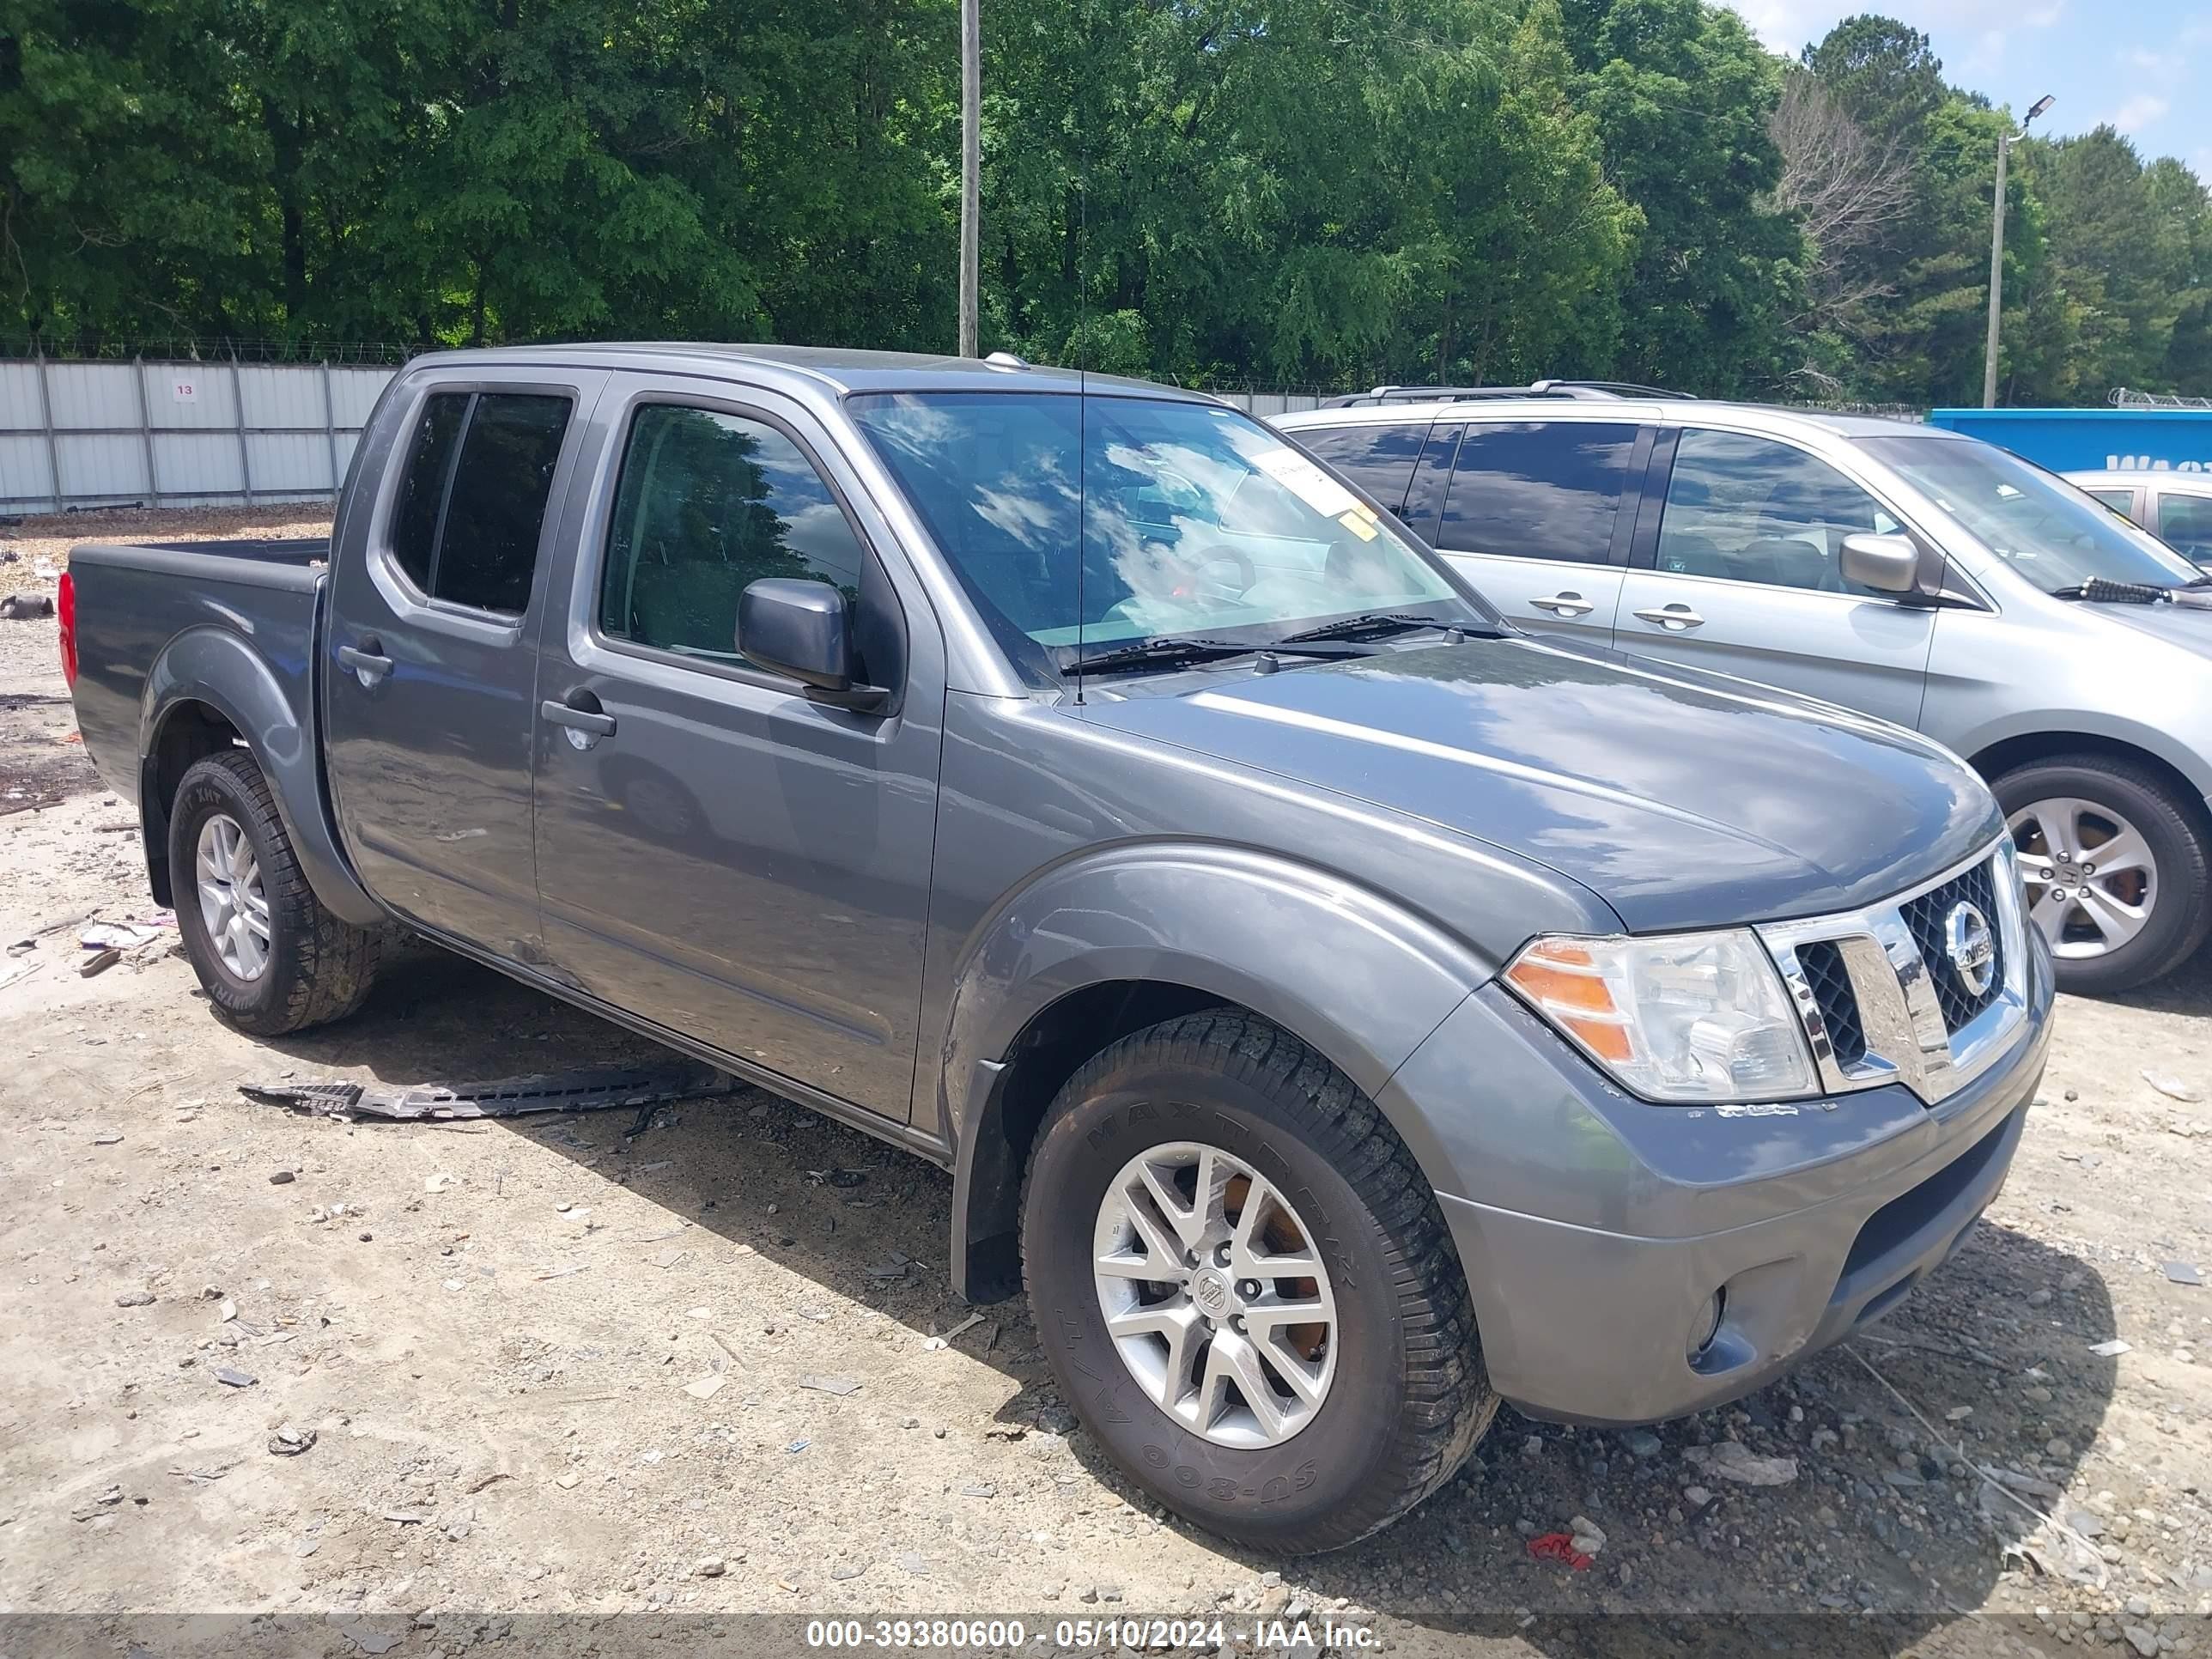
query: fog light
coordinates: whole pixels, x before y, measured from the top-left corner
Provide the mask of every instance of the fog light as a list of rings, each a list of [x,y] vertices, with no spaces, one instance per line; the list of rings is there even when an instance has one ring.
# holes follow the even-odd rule
[[[1693,1366],[1705,1355],[1719,1333],[1725,1312],[1726,1292],[1723,1287],[1713,1293],[1698,1319],[1691,1328],[1695,1334],[1688,1347],[1688,1359]]]

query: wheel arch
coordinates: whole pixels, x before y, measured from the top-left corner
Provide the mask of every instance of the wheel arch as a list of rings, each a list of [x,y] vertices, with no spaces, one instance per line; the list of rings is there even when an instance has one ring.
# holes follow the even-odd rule
[[[236,745],[246,749],[268,780],[277,811],[302,872],[317,897],[333,915],[358,927],[377,926],[388,920],[354,876],[335,841],[325,801],[312,712],[303,721],[274,669],[246,640],[228,629],[208,627],[188,629],[171,641],[148,672],[142,696],[139,797],[142,836],[155,897],[164,905],[174,902],[173,875],[168,867],[169,810],[182,776],[196,761]]]
[[[2203,827],[2208,824],[2207,792],[2163,748],[2123,736],[2041,726],[1989,740],[1969,756],[1969,764],[1991,785],[2001,776],[2022,766],[2082,755],[2137,764],[2153,773],[2169,788],[2176,802]]]
[[[1460,939],[1335,874],[1240,848],[1158,846],[1109,852],[1044,875],[1006,904],[969,940],[957,973],[939,1079],[939,1113],[951,1145],[954,1185],[951,1258],[954,1287],[971,1301],[997,1300],[1018,1288],[1018,1224],[1020,1185],[1036,1132],[1060,1088],[1087,1060],[1121,1036],[1178,1015],[1219,1006],[1269,1021],[1321,1053],[1372,1101],[1402,1062],[1498,965]],[[1432,1169],[1436,1139],[1422,1121],[1391,1120],[1425,1169]]]

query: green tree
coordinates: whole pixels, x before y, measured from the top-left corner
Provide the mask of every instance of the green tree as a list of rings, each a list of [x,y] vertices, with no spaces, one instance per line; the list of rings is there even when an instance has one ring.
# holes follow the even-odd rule
[[[1795,218],[1771,205],[1782,161],[1767,125],[1782,93],[1782,65],[1759,48],[1735,13],[1693,0],[1567,0],[1565,36],[1579,73],[1576,100],[1594,117],[1603,141],[1607,173],[1644,218],[1620,302],[1625,324],[1613,372],[1709,395],[1738,395],[1772,390],[1792,368],[1788,323],[1802,308],[1806,247]]]

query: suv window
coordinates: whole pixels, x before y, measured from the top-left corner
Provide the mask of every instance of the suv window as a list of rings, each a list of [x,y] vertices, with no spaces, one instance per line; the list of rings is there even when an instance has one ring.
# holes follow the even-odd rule
[[[2134,491],[2130,489],[2092,489],[2087,492],[2100,501],[2124,517],[2130,515],[2134,507]]]
[[[1292,434],[1293,440],[1324,462],[1349,477],[1386,508],[1401,518],[1409,482],[1427,433],[1426,421],[1409,425],[1367,425],[1302,429]]]
[[[516,614],[526,609],[549,495],[571,410],[568,398],[540,394],[436,393],[428,398],[417,422],[390,533],[392,554],[418,589],[433,598],[487,611]]]
[[[751,581],[773,576],[817,580],[839,587],[856,606],[866,554],[840,504],[805,452],[785,433],[763,422],[696,408],[649,404],[635,413],[624,453],[601,580],[600,628],[607,635],[678,654],[728,663],[743,661],[734,645],[738,596]]]
[[[2197,561],[2212,555],[2212,497],[2160,493],[2158,509],[2158,532],[2161,539],[2179,551]]]
[[[1501,424],[1471,423],[1464,428],[1436,544],[1448,551],[1591,563],[1607,562],[1622,489],[1638,429],[1634,425],[1603,422],[1547,422]]]
[[[1895,533],[1902,527],[1865,491],[1826,462],[1786,444],[1750,435],[1688,428],[1680,436],[1667,492],[1656,553],[1657,569],[1823,592],[1888,597],[1844,581],[1840,572],[1841,544],[1849,535],[1863,532]]]

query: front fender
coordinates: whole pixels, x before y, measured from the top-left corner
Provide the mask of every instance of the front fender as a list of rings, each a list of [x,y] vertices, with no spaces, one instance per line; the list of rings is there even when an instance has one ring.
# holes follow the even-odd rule
[[[324,908],[354,926],[379,926],[389,919],[360,884],[337,844],[324,800],[313,726],[310,672],[312,641],[300,641],[301,655],[293,690],[255,647],[235,631],[210,625],[189,629],[170,640],[145,676],[140,708],[141,822],[150,868],[166,858],[167,804],[149,785],[166,723],[188,704],[202,703],[219,712],[244,738],[267,780],[300,867]]]
[[[951,1143],[955,1177],[952,1263],[963,1285],[983,1255],[969,1246],[1005,1233],[1019,1177],[1020,1148],[1011,1147],[999,1115],[1006,1066],[1030,1024],[1067,996],[1102,984],[1131,981],[1177,987],[1241,1006],[1278,1024],[1314,1047],[1374,1099],[1395,1071],[1499,964],[1462,939],[1360,884],[1281,857],[1218,845],[1151,843],[1104,849],[1048,870],[1006,900],[973,933],[956,968],[940,1070],[939,1118]],[[1430,1126],[1413,1115],[1395,1124],[1425,1170],[1439,1154]]]

